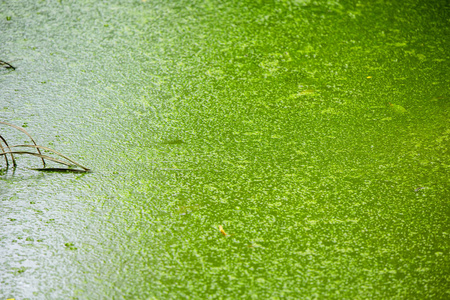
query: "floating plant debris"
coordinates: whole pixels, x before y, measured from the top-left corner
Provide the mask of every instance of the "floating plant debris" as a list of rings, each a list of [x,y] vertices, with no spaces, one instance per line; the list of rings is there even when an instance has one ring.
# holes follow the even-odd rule
[[[11,69],[15,70],[15,67],[10,64],[10,63],[0,60],[0,68]]]
[[[219,225],[219,227],[220,233],[224,235],[225,236],[227,236],[227,233],[226,233],[221,225]]]
[[[88,172],[91,170],[89,168],[85,167],[57,151],[47,147],[37,145],[35,141],[29,133],[22,128],[12,124],[6,122],[0,121],[0,125],[1,124],[12,127],[20,131],[25,134],[29,137],[33,144],[34,145],[27,145],[23,144],[19,145],[9,145],[6,139],[0,134],[0,156],[4,156],[6,165],[7,168],[10,163],[8,158],[8,154],[14,167],[18,166],[17,165],[14,155],[29,155],[38,157],[41,159],[43,166],[42,168],[32,168],[33,170],[51,172]],[[46,166],[46,160],[50,161],[67,166],[67,168],[52,168]],[[42,154],[41,150],[46,151],[52,153],[57,156],[57,158]],[[28,148],[35,149],[37,152],[27,151],[20,148]],[[15,150],[17,148],[22,150]]]

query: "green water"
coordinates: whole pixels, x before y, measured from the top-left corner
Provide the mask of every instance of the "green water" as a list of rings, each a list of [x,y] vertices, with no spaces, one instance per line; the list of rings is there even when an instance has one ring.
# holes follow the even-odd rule
[[[40,167],[38,158],[18,157],[18,169],[2,169],[0,177],[0,298],[28,299],[449,299],[450,293],[450,205],[449,165],[450,151],[449,7],[446,1],[244,1],[118,1],[0,1],[0,59],[11,63],[17,70],[0,69],[0,120],[24,127],[41,145],[52,147],[95,171],[88,174],[39,173],[26,168]],[[23,143],[27,136],[2,125],[0,133],[13,143]],[[218,230],[221,225],[227,236]]]

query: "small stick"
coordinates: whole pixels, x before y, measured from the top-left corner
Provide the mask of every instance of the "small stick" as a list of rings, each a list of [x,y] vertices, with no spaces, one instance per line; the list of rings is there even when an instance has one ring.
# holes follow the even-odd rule
[[[85,170],[85,171],[89,171],[90,170],[86,167],[85,167],[71,159],[66,156],[65,156],[57,151],[47,147],[36,145],[14,145],[10,147],[12,148],[15,147],[29,147],[33,148],[42,149],[52,152],[61,157],[67,160],[73,164]]]
[[[10,152],[11,150],[8,144],[4,138],[0,135],[0,139],[5,143],[6,147],[7,148],[8,148]],[[17,165],[14,157],[12,153],[9,155],[11,155],[12,163],[13,161],[13,166],[16,167]],[[7,167],[9,166],[9,162],[6,155],[5,154],[5,158]],[[3,153],[5,151],[2,144],[0,142],[0,147]]]
[[[15,67],[10,64],[10,63],[0,60],[0,65],[6,65],[5,69],[6,68],[10,68],[14,70],[15,70]]]
[[[6,155],[5,154],[5,159],[7,169],[9,166],[9,162]],[[4,149],[2,143],[0,143],[0,148],[3,153],[4,151]],[[5,142],[5,141],[1,135],[0,134],[0,138]]]
[[[46,172],[52,172],[69,173],[83,173],[90,172],[90,170],[86,171],[86,170],[75,169],[63,168],[29,168],[32,170]]]
[[[0,157],[1,155],[12,154],[26,154],[36,156],[41,158],[44,159],[44,158],[49,160],[52,161],[69,166],[70,167],[75,165],[68,163],[61,160],[56,159],[46,155],[42,155],[37,153],[25,151],[8,151],[0,153]]]

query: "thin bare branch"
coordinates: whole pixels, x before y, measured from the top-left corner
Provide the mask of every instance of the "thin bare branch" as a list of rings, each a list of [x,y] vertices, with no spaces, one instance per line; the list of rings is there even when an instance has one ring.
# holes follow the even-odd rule
[[[10,63],[0,60],[0,66],[5,66],[5,68],[9,68],[15,70],[15,67],[10,64]]]
[[[46,155],[42,155],[37,153],[25,151],[8,151],[0,153],[0,156],[10,154],[26,154],[35,156],[59,163],[71,167],[75,166],[74,164],[68,163],[64,161],[57,159],[51,157]]]
[[[14,145],[10,147],[12,148],[23,147],[28,147],[46,150],[56,154],[57,155],[67,160],[73,164],[87,171],[90,170],[86,167],[85,167],[71,159],[57,151],[50,148],[44,146],[34,145]]]
[[[8,148],[10,152],[11,150],[6,140],[0,135],[0,139],[3,141],[6,146],[7,150]],[[16,167],[17,165],[13,154],[9,154],[11,155],[12,163],[13,161],[13,166]],[[9,166],[9,162],[7,158],[7,156],[5,156],[6,164],[8,166]],[[4,151],[4,149],[2,144],[0,142],[0,146],[3,153]]]

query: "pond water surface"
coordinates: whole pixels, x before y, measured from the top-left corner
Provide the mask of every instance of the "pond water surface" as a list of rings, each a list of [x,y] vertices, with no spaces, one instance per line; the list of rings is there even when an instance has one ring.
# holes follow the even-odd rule
[[[446,299],[450,298],[449,107],[449,9],[447,1],[324,1],[292,0],[256,1],[68,0],[52,1],[4,0],[0,2],[0,58],[17,69],[0,68],[0,120],[24,127],[40,145],[51,147],[94,170],[91,174],[43,173],[28,169],[40,166],[37,157],[17,157],[18,167],[6,169],[1,159],[0,188],[0,298],[29,299]],[[28,138],[18,131],[0,124],[0,134],[13,144],[24,143]]]

